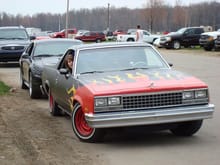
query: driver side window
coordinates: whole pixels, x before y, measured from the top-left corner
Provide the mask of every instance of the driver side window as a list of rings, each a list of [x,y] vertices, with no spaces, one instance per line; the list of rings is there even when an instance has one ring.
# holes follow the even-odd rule
[[[74,57],[74,51],[72,50],[68,50],[65,54],[58,68],[58,69],[62,69],[63,68],[67,69],[71,72],[72,72]],[[69,62],[73,61],[72,62],[72,63]]]

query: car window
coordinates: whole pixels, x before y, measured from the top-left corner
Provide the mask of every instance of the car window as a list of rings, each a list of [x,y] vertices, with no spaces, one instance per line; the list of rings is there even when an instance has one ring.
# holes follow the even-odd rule
[[[1,29],[0,32],[0,39],[6,39],[21,40],[27,40],[29,38],[25,29]]]
[[[76,42],[77,43],[71,42],[49,42],[47,43],[42,43],[37,45],[34,51],[34,56],[43,56],[47,55],[54,56],[60,55],[60,56],[64,54],[68,48],[72,46],[73,45],[79,44]]]
[[[77,62],[76,73],[79,74],[86,72],[101,71],[113,71],[130,69],[135,68],[161,68],[168,67],[164,61],[156,51],[150,47],[125,47],[121,48],[108,48],[102,49],[102,48],[91,50],[83,50],[79,51],[79,56],[78,54]]]
[[[203,29],[199,28],[198,28],[196,29],[195,30],[195,34],[199,34],[203,33]]]
[[[143,31],[143,35],[149,35],[149,33],[145,31]]]
[[[33,49],[34,43],[32,43],[27,47],[28,48],[24,51],[30,56]]]
[[[65,64],[66,56],[69,54],[73,54],[74,55],[75,54],[74,50],[71,49],[67,51],[63,57],[58,67],[58,70],[62,68],[66,68],[66,62]]]

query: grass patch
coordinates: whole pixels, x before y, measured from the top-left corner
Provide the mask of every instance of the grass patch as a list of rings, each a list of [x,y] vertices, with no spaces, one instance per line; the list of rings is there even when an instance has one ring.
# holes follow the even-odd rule
[[[10,88],[10,87],[5,84],[1,81],[0,82],[0,96],[5,94],[9,92]]]
[[[193,46],[185,49],[192,50],[203,50],[203,47],[199,46]]]

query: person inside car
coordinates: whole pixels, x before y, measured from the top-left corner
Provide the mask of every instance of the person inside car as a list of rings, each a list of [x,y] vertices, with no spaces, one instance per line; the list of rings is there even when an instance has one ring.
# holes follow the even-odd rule
[[[70,71],[68,72],[72,73],[73,62],[74,58],[73,55],[74,57],[73,52],[69,52],[66,57],[65,60],[65,67]]]

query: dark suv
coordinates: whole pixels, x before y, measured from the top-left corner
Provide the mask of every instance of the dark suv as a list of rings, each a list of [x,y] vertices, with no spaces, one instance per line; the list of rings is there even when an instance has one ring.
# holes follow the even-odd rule
[[[85,42],[98,42],[96,43],[103,41],[107,40],[106,39],[106,37],[104,33],[102,32],[101,32],[90,31],[86,32],[80,36],[77,36],[74,38]]]
[[[166,35],[161,37],[160,40],[160,45],[161,45],[166,48],[180,49],[182,45],[183,46],[186,47],[200,45],[199,41],[201,33],[205,32],[203,31],[205,30],[201,27],[185,27],[180,29],[176,32],[172,32]]]
[[[25,28],[24,27],[10,26],[8,27],[0,27],[0,62],[19,61],[21,55],[30,42],[30,38],[27,33]]]

